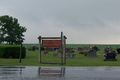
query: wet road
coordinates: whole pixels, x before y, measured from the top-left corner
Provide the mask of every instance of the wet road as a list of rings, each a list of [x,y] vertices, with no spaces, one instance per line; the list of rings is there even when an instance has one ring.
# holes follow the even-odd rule
[[[120,80],[120,67],[41,67],[19,66],[13,67],[15,66],[0,66],[0,80]]]

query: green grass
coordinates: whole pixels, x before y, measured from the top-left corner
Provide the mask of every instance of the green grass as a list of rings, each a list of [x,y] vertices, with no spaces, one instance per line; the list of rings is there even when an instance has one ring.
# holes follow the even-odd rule
[[[72,46],[74,48],[78,48],[79,46],[84,47],[90,47],[94,45],[96,45],[99,49],[103,49],[109,46],[114,49],[119,48],[120,48],[120,44],[66,44],[66,47],[69,48]],[[27,48],[34,46],[38,46],[37,47],[40,45],[36,44],[23,44],[23,46],[25,46]]]
[[[10,45],[4,44],[0,44],[0,47],[7,47],[5,46],[10,47],[20,47],[20,45]]]
[[[120,66],[120,54],[117,55],[117,59],[119,60],[115,61],[103,61],[104,57],[103,56],[103,51],[99,51],[100,54],[102,54],[97,56],[99,57],[93,58],[87,58],[82,54],[78,54],[78,52],[76,52],[76,59],[70,59],[66,58],[66,65],[63,66]],[[19,64],[19,59],[6,59],[0,58],[0,65],[15,66],[62,66],[59,64],[39,64],[38,51],[28,51],[26,54],[26,58],[21,60],[23,61],[20,63]],[[59,63],[61,62],[61,58],[56,57],[52,56],[54,55],[52,54],[56,52],[49,52],[49,55],[44,55],[42,51],[42,62],[48,62]]]

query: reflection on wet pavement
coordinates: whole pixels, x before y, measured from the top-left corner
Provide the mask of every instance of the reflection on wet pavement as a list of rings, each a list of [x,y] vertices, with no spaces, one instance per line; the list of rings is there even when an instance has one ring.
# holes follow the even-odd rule
[[[39,67],[38,72],[38,76],[43,77],[64,77],[65,73],[65,67],[61,67],[61,69],[57,69],[53,68],[55,69],[51,68],[45,68]]]
[[[0,66],[0,76],[5,76],[3,77],[8,76],[12,76],[21,75],[23,70],[25,69],[25,67],[21,67],[9,66]]]
[[[7,76],[11,77],[9,76],[14,77],[64,77],[65,73],[65,67],[48,67],[50,68],[46,67],[31,67],[25,66],[27,67],[23,67],[19,66],[21,67],[16,66],[18,67],[12,66],[0,66],[0,77],[9,77]]]
[[[13,80],[22,80],[24,78],[26,80],[25,78],[28,78],[29,80],[33,80],[33,78],[35,78],[34,80],[40,80],[38,79],[47,80],[47,78],[51,79],[52,80],[54,77],[54,80],[60,80],[58,79],[64,80],[62,79],[67,80],[72,80],[76,79],[79,80],[79,79],[83,80],[87,79],[85,80],[111,80],[113,79],[120,80],[120,75],[119,77],[120,71],[120,67],[45,67],[37,66],[39,67],[27,66],[23,67],[25,66],[0,66],[0,80],[7,80],[7,79],[9,80],[13,78],[15,79]]]

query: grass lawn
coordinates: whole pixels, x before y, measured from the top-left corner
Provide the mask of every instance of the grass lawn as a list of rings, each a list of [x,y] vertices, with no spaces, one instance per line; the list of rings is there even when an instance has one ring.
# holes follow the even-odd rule
[[[89,47],[95,45],[100,49],[103,49],[109,46],[113,49],[119,48],[120,46],[120,44],[66,44],[66,47],[69,48],[72,46],[74,48],[78,48],[79,46],[84,47]],[[40,45],[38,44],[23,44],[23,46],[25,46],[27,48],[34,46],[38,47]]]
[[[117,55],[117,59],[119,60],[115,61],[103,61],[104,57],[103,56],[103,51],[99,51],[100,55],[96,54],[99,56],[95,58],[87,58],[82,54],[78,54],[78,52],[76,52],[76,59],[70,59],[66,58],[66,65],[63,66],[80,66],[78,67],[83,66],[120,66],[120,54]],[[0,58],[0,65],[15,66],[62,66],[59,64],[39,64],[38,52],[37,50],[35,51],[28,51],[26,54],[26,58],[21,60],[23,61],[20,63],[19,64],[19,59],[6,59]],[[49,52],[49,55],[43,55],[43,51],[42,54],[42,62],[50,62],[59,63],[61,62],[61,58],[55,57],[54,58],[53,53],[57,53],[55,52]]]

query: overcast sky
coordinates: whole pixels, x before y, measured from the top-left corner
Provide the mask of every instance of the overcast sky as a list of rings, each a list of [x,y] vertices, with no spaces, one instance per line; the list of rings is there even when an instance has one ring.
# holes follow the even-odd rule
[[[25,39],[24,43],[38,43],[38,39],[37,38],[38,36],[47,37],[60,37],[61,35],[61,30],[63,33],[67,38],[66,42],[69,44],[120,44],[120,0],[0,0],[0,16],[7,15],[11,16],[18,19],[18,23],[19,22],[21,26],[23,26],[27,28],[27,31],[23,34],[25,34]]]

